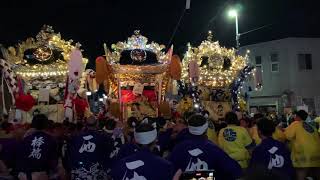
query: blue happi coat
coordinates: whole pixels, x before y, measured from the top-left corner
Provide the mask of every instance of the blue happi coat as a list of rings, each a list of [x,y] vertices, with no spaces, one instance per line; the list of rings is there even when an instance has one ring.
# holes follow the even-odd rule
[[[48,134],[41,131],[37,131],[24,138],[22,142],[18,145],[17,156],[17,170],[20,172],[30,173],[35,172],[48,172],[56,167],[58,160],[58,150],[56,141]]]
[[[113,180],[135,180],[139,179],[148,180],[172,180],[174,173],[174,169],[172,164],[168,161],[156,155],[147,149],[143,148],[137,152],[133,154],[118,161],[114,166],[111,173]]]
[[[76,136],[72,138],[69,142],[67,146],[66,156],[66,160],[68,163],[69,168],[71,172],[72,179],[82,180],[101,179],[107,179],[107,172],[111,165],[111,154],[113,150],[113,141],[109,137],[102,133],[94,130],[87,130]]]
[[[224,180],[241,178],[242,172],[241,168],[237,162],[232,159],[221,149],[210,141],[204,137],[191,135],[187,140],[185,140],[176,146],[169,157],[169,161],[170,161],[174,164],[175,170],[181,169],[183,172],[188,171],[200,171],[215,170],[217,175],[217,179],[222,179]]]
[[[263,168],[264,170],[268,170],[276,172],[281,174],[288,179],[293,179],[294,175],[294,171],[291,159],[290,158],[290,153],[285,144],[281,142],[277,141],[270,137],[263,140],[262,141],[253,151],[249,167],[250,167],[250,170],[254,170],[257,168]]]

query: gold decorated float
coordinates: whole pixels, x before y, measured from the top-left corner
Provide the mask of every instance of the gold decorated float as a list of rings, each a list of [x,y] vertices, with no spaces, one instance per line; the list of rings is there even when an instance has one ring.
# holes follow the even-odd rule
[[[225,112],[230,111],[232,103],[235,103],[233,97],[234,93],[238,94],[238,92],[234,92],[235,85],[242,80],[241,78],[243,73],[245,73],[248,66],[248,55],[243,56],[237,55],[237,50],[221,47],[218,41],[213,41],[211,31],[209,31],[208,38],[201,43],[198,47],[193,47],[188,43],[188,49],[183,59],[182,66],[182,81],[187,84],[196,86],[200,92],[198,97],[194,97],[194,99],[200,98],[205,109],[209,111],[212,117],[216,120],[224,117]]]
[[[98,58],[96,62],[97,70],[97,81],[102,78],[104,82],[106,91],[108,92],[108,96],[117,99],[120,109],[125,113],[121,115],[121,118],[126,118],[129,116],[136,116],[140,118],[147,116],[156,117],[158,110],[158,105],[164,100],[165,90],[169,80],[169,73],[170,55],[166,54],[164,51],[165,46],[159,44],[154,42],[148,43],[148,39],[140,34],[140,33],[137,29],[133,35],[124,42],[120,42],[113,44],[110,52],[105,45],[106,57],[106,66],[102,60]],[[107,67],[100,70],[107,71],[106,76],[99,72],[99,66],[101,65]]]
[[[11,67],[16,76],[17,82],[16,84],[17,88],[17,94],[31,94],[35,100],[35,105],[25,118],[30,119],[35,109],[36,109],[47,114],[50,118],[56,120],[56,119],[63,120],[64,112],[63,104],[64,100],[64,95],[68,74],[70,71],[69,64],[70,60],[70,56],[74,50],[78,50],[82,46],[78,43],[74,43],[73,40],[63,40],[60,33],[55,33],[52,27],[47,25],[44,25],[41,30],[36,36],[35,38],[29,38],[13,47],[5,48],[2,49],[3,54],[6,61]],[[82,68],[77,76],[78,80],[79,79],[88,61],[88,59],[81,57],[80,63]],[[52,113],[54,117],[50,117]],[[79,87],[75,87],[77,90]],[[73,85],[78,86],[79,84]]]
[[[6,60],[13,65],[13,69],[15,73],[25,80],[27,85],[29,89],[37,89],[49,86],[56,87],[65,83],[68,71],[68,62],[70,59],[70,54],[72,50],[81,46],[79,43],[74,43],[72,39],[67,41],[61,38],[61,33],[55,33],[51,26],[44,25],[41,30],[37,35],[35,39],[33,38],[29,38],[25,41],[18,44],[14,47],[8,47],[7,52]],[[84,66],[88,61],[88,60],[84,58],[83,62]]]
[[[193,47],[188,43],[188,49],[183,59],[182,78],[183,81],[190,83],[189,69],[189,65],[191,61],[195,61],[199,67],[199,74],[198,85],[203,86],[214,89],[219,88],[225,88],[229,87],[232,82],[237,78],[240,72],[247,64],[247,55],[243,56],[237,55],[235,49],[230,49],[220,46],[218,41],[213,41],[211,32],[209,32],[208,38],[201,43],[198,47]]]

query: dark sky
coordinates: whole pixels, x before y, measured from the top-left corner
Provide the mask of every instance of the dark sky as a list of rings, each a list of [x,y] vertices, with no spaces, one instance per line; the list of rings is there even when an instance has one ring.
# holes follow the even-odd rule
[[[105,42],[109,45],[118,41],[122,41],[132,34],[133,30],[140,29],[143,35],[147,36],[149,39],[166,45],[182,12],[185,7],[185,0],[41,0],[37,1],[33,0],[16,0],[4,1],[2,0],[0,6],[1,23],[0,26],[0,43],[7,45],[11,45],[30,36],[34,37],[39,31],[43,24],[48,24],[53,26],[56,32],[61,32],[63,39],[73,39],[80,42],[83,46],[86,55],[92,60],[103,53],[102,43]],[[191,0],[191,10],[186,11],[176,35],[173,40],[175,47],[175,51],[180,54],[184,52],[186,43],[189,42],[196,45],[204,39],[208,30],[212,30],[214,34],[214,38],[219,41],[223,46],[233,46],[235,43],[235,30],[234,20],[227,18],[226,11],[232,6],[237,6],[240,12],[239,19],[240,32],[244,32],[264,25],[271,24],[271,25],[263,29],[242,36],[240,41],[242,45],[292,36],[299,37],[320,37],[320,13],[318,0]]]

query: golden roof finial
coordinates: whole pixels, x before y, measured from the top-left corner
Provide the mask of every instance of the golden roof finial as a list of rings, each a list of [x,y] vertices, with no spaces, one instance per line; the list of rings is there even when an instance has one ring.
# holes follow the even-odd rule
[[[208,41],[212,41],[213,37],[211,29],[210,31],[209,29],[207,39]]]
[[[162,62],[163,62],[166,56],[163,50],[166,47],[163,45],[159,45],[158,43],[154,42],[152,42],[148,44],[148,39],[144,36],[140,34],[140,30],[135,30],[133,35],[130,37],[128,37],[127,41],[122,42],[118,42],[115,44],[113,44],[111,48],[113,49],[113,51],[110,58],[114,62],[119,62],[122,51],[127,50],[142,49],[140,50],[150,51],[156,54],[159,61]]]
[[[140,35],[140,30],[134,30],[134,34],[137,36]]]

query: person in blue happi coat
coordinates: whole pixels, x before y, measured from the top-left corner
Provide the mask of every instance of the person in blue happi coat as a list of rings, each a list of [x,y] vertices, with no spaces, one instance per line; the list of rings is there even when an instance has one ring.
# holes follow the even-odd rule
[[[196,114],[191,116],[188,120],[188,130],[190,134],[190,137],[177,145],[175,147],[169,157],[169,161],[173,163],[176,170],[184,172],[204,171],[208,171],[214,170],[216,173],[216,179],[221,179],[225,180],[232,179],[237,179],[242,176],[242,172],[241,168],[237,162],[231,158],[221,149],[216,145],[207,139],[206,133],[208,127],[208,123],[206,118],[199,114]]]
[[[273,139],[272,136],[275,130],[275,124],[270,120],[265,118],[261,118],[257,123],[258,132],[259,136],[262,140],[261,144],[258,145],[253,151],[249,167],[248,173],[254,172],[257,168],[276,173],[282,175],[282,179],[294,179],[294,171],[291,159],[290,158],[290,152],[284,143]]]
[[[28,134],[26,136],[18,146],[17,151],[17,172],[19,172],[19,178],[25,178],[31,180],[34,175],[39,174],[44,178],[46,178],[51,170],[56,168],[58,163],[58,147],[56,142],[52,136],[45,132],[48,124],[48,118],[43,114],[38,114],[33,117],[31,126],[33,130]]]
[[[152,152],[156,144],[157,135],[157,131],[155,127],[148,123],[142,123],[135,128],[134,137],[136,143],[139,148],[135,153],[120,160],[116,163],[112,169],[111,173],[113,180],[136,180],[140,179],[147,180],[171,180],[174,175],[174,169],[172,164],[168,161],[158,156]]]
[[[99,132],[97,129],[97,119],[93,116],[89,116],[86,121],[86,129],[77,135],[71,138],[66,148],[66,159],[68,168],[65,169],[71,169],[71,180],[91,180],[93,179],[100,180],[108,179],[108,169],[110,169],[111,164],[111,160],[110,155],[113,150],[113,140],[103,133]]]

